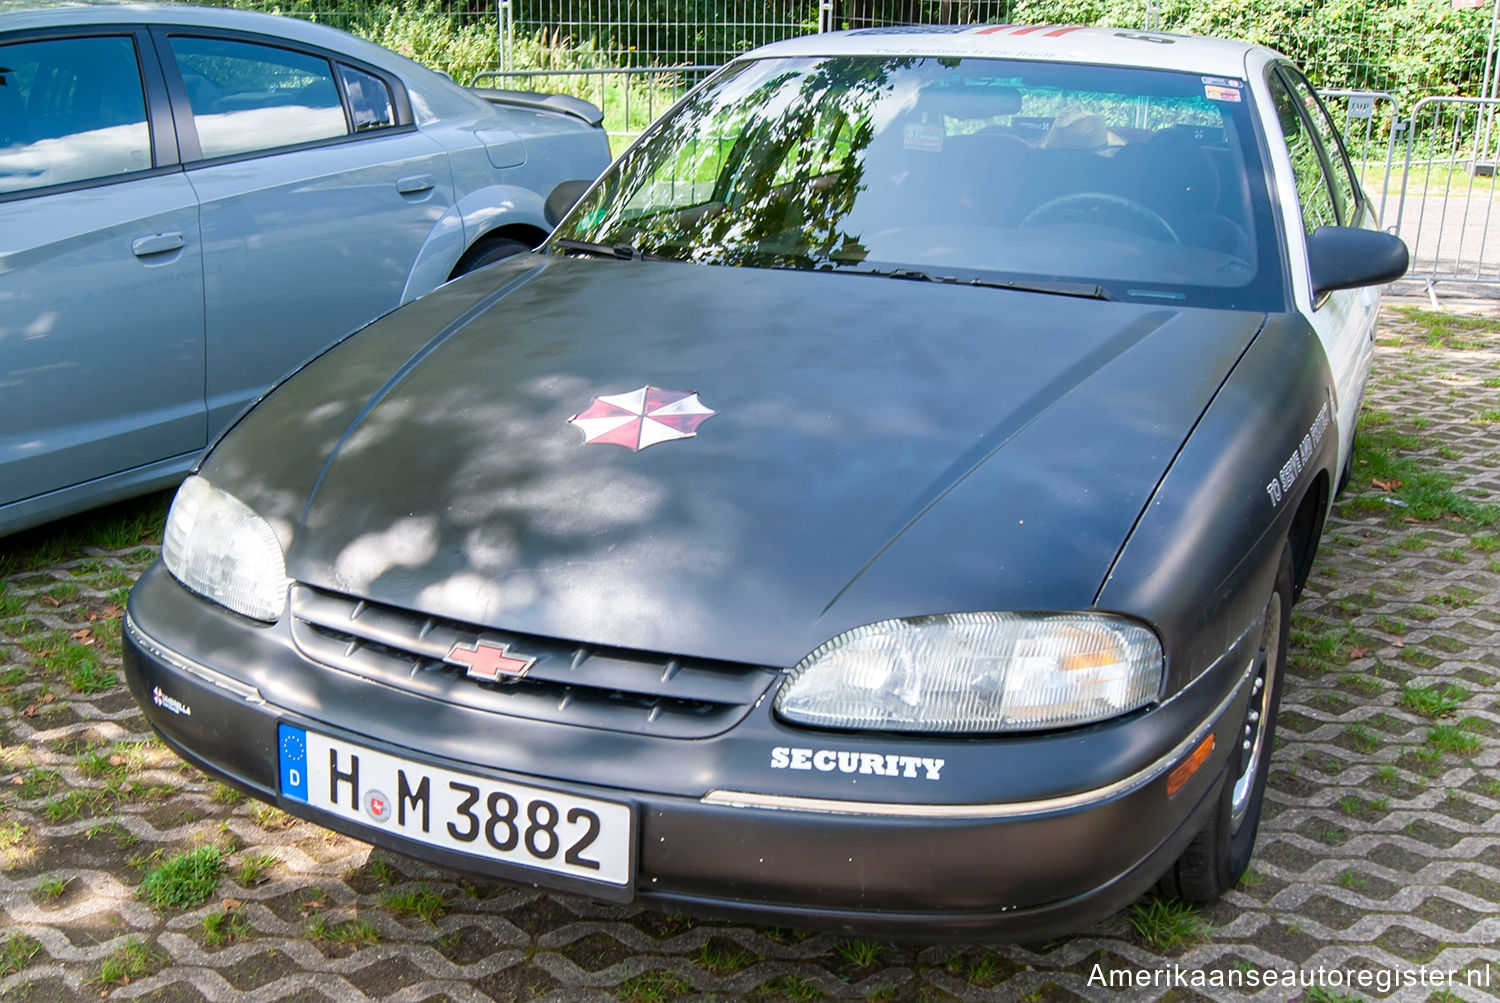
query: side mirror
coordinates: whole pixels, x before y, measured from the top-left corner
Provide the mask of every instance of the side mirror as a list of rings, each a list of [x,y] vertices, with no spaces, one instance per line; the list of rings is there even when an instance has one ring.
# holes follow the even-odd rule
[[[1388,283],[1400,278],[1406,273],[1409,263],[1408,249],[1401,239],[1385,232],[1355,228],[1326,226],[1318,229],[1307,238],[1308,263],[1315,299],[1331,291]]]
[[[570,180],[559,183],[548,196],[544,204],[544,217],[549,226],[555,227],[591,185],[593,181],[585,180]]]

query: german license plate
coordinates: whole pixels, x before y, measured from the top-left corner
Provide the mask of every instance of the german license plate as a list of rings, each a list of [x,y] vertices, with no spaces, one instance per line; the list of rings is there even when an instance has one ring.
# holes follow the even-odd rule
[[[454,771],[405,759],[286,724],[279,724],[279,757],[282,795],[352,821],[387,830],[412,841],[449,850],[621,887],[630,881],[632,818],[629,806]]]

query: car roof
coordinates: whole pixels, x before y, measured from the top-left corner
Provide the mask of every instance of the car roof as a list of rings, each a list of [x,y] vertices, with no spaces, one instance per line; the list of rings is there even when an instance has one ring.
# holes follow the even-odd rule
[[[299,19],[255,12],[190,4],[121,2],[116,0],[0,0],[0,31],[94,25],[135,24],[164,24],[255,32],[340,51],[394,70],[389,50],[334,28]]]
[[[492,116],[490,107],[455,84],[450,78],[380,45],[332,27],[292,17],[194,4],[123,2],[119,0],[0,0],[0,32],[96,25],[151,24],[248,32],[323,48],[378,67],[401,78],[412,101],[413,112],[420,125],[441,118],[476,118]]]
[[[1274,59],[1285,58],[1273,50],[1243,42],[1124,28],[1057,25],[977,25],[922,25],[856,29],[803,36],[755,49],[747,56],[914,55],[945,57],[985,57],[1163,69],[1245,79],[1248,70]]]

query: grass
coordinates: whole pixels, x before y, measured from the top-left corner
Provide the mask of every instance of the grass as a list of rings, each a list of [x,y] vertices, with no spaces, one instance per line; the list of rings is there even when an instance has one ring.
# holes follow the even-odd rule
[[[1365,493],[1351,495],[1343,507],[1352,512],[1382,512],[1395,519],[1408,517],[1421,521],[1456,520],[1472,530],[1500,524],[1500,507],[1468,498],[1453,490],[1458,478],[1438,468],[1425,458],[1414,455],[1428,445],[1427,439],[1395,427],[1395,416],[1389,412],[1368,410],[1360,416],[1358,445],[1355,454],[1351,487]],[[1388,486],[1390,490],[1374,493],[1363,491],[1377,482]],[[1392,498],[1402,504],[1390,505]]]
[[[252,818],[259,827],[266,830],[283,829],[290,827],[297,821],[295,817],[276,807],[262,802],[257,802],[251,809]]]
[[[378,944],[381,939],[378,931],[368,921],[355,919],[333,924],[329,924],[321,915],[313,918],[308,927],[307,936],[311,939],[357,947]]]
[[[1402,705],[1425,717],[1435,720],[1452,716],[1469,694],[1462,688],[1450,683],[1434,684],[1424,686],[1404,685],[1401,699]]]
[[[74,560],[84,551],[93,548],[115,551],[138,544],[159,545],[172,491],[163,492],[96,510],[15,534],[7,538],[5,554],[0,554],[0,578]]]
[[[74,878],[57,875],[52,875],[40,880],[37,886],[37,894],[45,900],[55,900],[64,895]]]
[[[1127,918],[1131,927],[1146,945],[1155,950],[1166,950],[1193,945],[1207,938],[1210,928],[1189,903],[1180,900],[1154,897],[1138,900],[1130,906]]]
[[[376,858],[369,861],[366,869],[369,876],[383,887],[390,886],[400,879],[400,874],[393,865],[383,858]]]
[[[447,913],[446,897],[436,889],[423,885],[411,888],[395,889],[382,893],[380,901],[382,906],[395,915],[413,916],[432,923]]]
[[[205,944],[210,947],[218,947],[249,935],[250,931],[249,923],[240,912],[226,908],[209,914],[204,917],[201,925]]]
[[[23,934],[11,934],[0,945],[0,976],[7,975],[22,970],[42,949],[40,942]]]
[[[1348,724],[1344,730],[1358,751],[1368,753],[1375,751],[1381,745],[1381,740],[1378,734],[1371,729],[1361,724]]]
[[[1427,742],[1436,752],[1448,754],[1471,755],[1478,752],[1483,746],[1481,739],[1460,727],[1448,725],[1434,725],[1428,732]]]
[[[835,952],[846,961],[858,967],[867,967],[876,964],[885,950],[884,945],[878,942],[866,940],[847,940],[839,943],[835,948]]]
[[[725,938],[710,937],[687,957],[691,962],[716,975],[724,975],[736,972],[759,960],[758,956],[734,941]]]
[[[245,795],[231,786],[217,781],[212,784],[210,797],[213,803],[232,806],[245,801]]]
[[[250,887],[266,880],[266,873],[269,869],[277,864],[279,860],[274,854],[266,852],[257,852],[244,855],[234,874],[235,882],[244,887]]]
[[[132,936],[120,947],[102,961],[98,973],[88,981],[96,985],[126,984],[147,974],[164,960],[163,956],[137,937]]]
[[[787,974],[777,977],[759,986],[754,992],[755,996],[787,999],[797,1001],[805,1001],[819,999],[825,994],[815,983],[805,977]]]
[[[1488,318],[1433,311],[1405,305],[1398,305],[1393,309],[1402,319],[1418,328],[1420,336],[1428,347],[1461,350],[1471,350],[1483,347],[1483,340],[1474,338],[1475,333],[1490,334],[1500,332],[1500,323]]]
[[[166,859],[146,873],[140,885],[139,895],[157,909],[195,907],[208,899],[214,892],[225,870],[224,851],[217,845],[205,845],[192,850],[184,851]]]
[[[657,969],[644,972],[623,981],[615,990],[616,998],[627,1003],[659,1003],[691,992],[692,986],[673,972]]]
[[[17,792],[22,799],[28,800],[46,796],[55,792],[64,784],[60,772],[54,769],[33,768],[22,775],[22,783],[16,786]]]
[[[1356,994],[1344,994],[1312,985],[1301,997],[1302,1003],[1364,1003],[1364,998]]]

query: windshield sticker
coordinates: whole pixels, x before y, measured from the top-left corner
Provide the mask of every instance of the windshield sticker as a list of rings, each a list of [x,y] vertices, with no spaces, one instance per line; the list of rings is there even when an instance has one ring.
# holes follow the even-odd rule
[[[1223,87],[1242,88],[1242,81],[1229,78],[1223,78],[1211,76],[1203,76],[1200,81],[1206,85],[1213,85]]]
[[[1297,447],[1282,465],[1276,477],[1267,482],[1265,489],[1273,507],[1280,504],[1311,460],[1313,453],[1330,424],[1329,405],[1325,403]]]
[[[770,768],[775,769],[812,770],[850,774],[871,775],[938,781],[946,759],[882,753],[791,747],[776,747],[771,750]]]
[[[1214,85],[1205,85],[1204,89],[1205,97],[1211,100],[1238,103],[1242,101],[1242,96],[1240,90],[1236,88]]]
[[[945,133],[941,124],[911,123],[904,126],[903,137],[903,145],[905,149],[927,152],[942,152]]]

